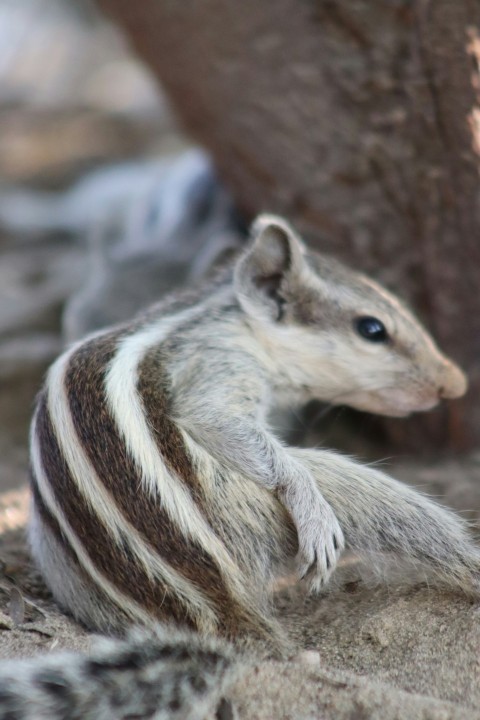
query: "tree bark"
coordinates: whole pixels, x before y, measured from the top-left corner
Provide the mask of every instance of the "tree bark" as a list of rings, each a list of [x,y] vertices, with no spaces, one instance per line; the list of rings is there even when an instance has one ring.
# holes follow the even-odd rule
[[[313,244],[374,275],[407,298],[444,348],[468,371],[471,387],[467,397],[425,416],[386,424],[390,438],[407,446],[430,451],[444,448],[462,452],[480,443],[480,263],[479,163],[480,143],[480,2],[474,0],[228,0],[100,0],[100,4],[125,27],[137,50],[163,82],[186,129],[213,153],[220,172],[247,216],[266,209],[284,213],[305,232]]]

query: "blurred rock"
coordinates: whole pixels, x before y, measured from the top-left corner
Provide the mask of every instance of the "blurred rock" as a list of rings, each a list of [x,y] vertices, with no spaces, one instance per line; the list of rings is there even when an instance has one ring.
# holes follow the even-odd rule
[[[120,31],[103,18],[90,0],[4,0],[0,4],[0,183],[27,182],[58,188],[92,165],[146,153],[173,151],[179,147],[180,135],[177,131],[164,95],[148,70],[131,52]]]
[[[0,195],[0,224],[5,234],[0,271],[0,428],[4,428],[0,442],[14,454],[16,447],[24,446],[33,400],[46,368],[61,350],[63,343],[76,339],[95,329],[127,319],[171,290],[200,278],[226,253],[240,247],[243,240],[230,198],[219,182],[207,154],[192,149],[178,156],[156,160],[116,163],[87,174],[69,189],[59,192],[36,191],[19,188],[4,190]],[[3,479],[3,487],[11,487],[11,480]],[[5,470],[4,478],[12,476]]]
[[[110,24],[96,11],[93,2],[79,0],[64,2],[60,0],[4,0],[0,5],[0,105],[25,104],[31,107],[64,109],[68,107],[87,107],[105,112],[159,120],[168,112],[166,102],[150,72],[130,53],[127,43],[117,28]]]
[[[28,423],[32,412],[33,400],[40,386],[44,372],[61,348],[60,330],[62,309],[67,297],[79,284],[84,262],[81,249],[66,241],[51,237],[34,245],[4,240],[0,266],[0,452],[2,460],[0,464],[0,488],[13,487],[26,479],[26,462],[21,462],[22,472],[15,477],[14,469],[17,459],[25,457]]]
[[[83,286],[67,304],[63,321],[64,335],[67,341],[77,339],[91,330],[128,319],[140,310],[169,292],[200,278],[226,253],[240,247],[242,239],[235,222],[233,206],[229,197],[218,181],[208,156],[197,150],[192,150],[171,161],[117,168],[116,175],[97,174],[90,188],[83,187],[85,216],[87,211],[89,193],[101,196],[101,189],[110,193],[109,200],[103,203],[101,219],[91,226],[88,265]]]
[[[58,331],[63,303],[79,284],[82,273],[83,262],[81,249],[66,241],[49,239],[42,243],[9,249],[3,252],[0,268],[0,338],[18,337],[21,335],[44,332],[50,333]]]
[[[154,122],[140,121],[114,115],[107,115],[91,109],[53,109],[0,108],[0,180],[3,187],[17,183],[47,188],[59,189],[70,183],[88,170],[101,164],[149,154],[173,153],[185,147],[186,142],[171,125]]]
[[[71,293],[64,317],[65,336],[68,341],[80,337],[88,331],[125,319],[171,290],[200,277],[226,252],[240,246],[241,240],[231,200],[217,178],[208,156],[198,150],[191,150],[181,155],[168,159],[115,164],[88,174],[67,191],[54,193],[14,189],[0,193],[0,226],[30,241],[28,252],[21,256],[6,256],[4,293],[15,294],[18,300],[0,321],[0,336],[5,326],[38,328],[38,312],[45,314],[47,307],[60,295],[62,300]],[[75,263],[82,279],[79,292],[74,292],[78,282],[72,282],[71,252],[63,248],[49,266],[49,277],[42,277],[42,269],[35,264],[34,291],[16,276],[26,274],[28,281],[29,264],[42,245],[40,239],[57,234],[73,237],[85,243],[86,265]],[[27,261],[27,271],[21,264]]]

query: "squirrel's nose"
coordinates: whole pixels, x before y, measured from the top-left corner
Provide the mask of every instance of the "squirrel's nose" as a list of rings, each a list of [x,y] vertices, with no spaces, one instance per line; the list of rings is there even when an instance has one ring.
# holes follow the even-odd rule
[[[447,360],[443,366],[440,380],[439,397],[443,399],[454,399],[462,397],[465,393],[468,385],[468,382],[465,373],[456,365]]]

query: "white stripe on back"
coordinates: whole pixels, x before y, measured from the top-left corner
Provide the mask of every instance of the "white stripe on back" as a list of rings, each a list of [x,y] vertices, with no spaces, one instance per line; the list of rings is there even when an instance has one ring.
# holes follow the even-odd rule
[[[156,321],[120,341],[118,350],[106,375],[106,394],[108,407],[129,453],[137,468],[145,491],[157,497],[162,507],[184,536],[199,543],[217,562],[226,581],[234,584],[236,594],[243,595],[244,589],[238,579],[238,570],[227,550],[213,531],[181,480],[171,474],[165,464],[147,421],[142,401],[137,389],[139,365],[147,353],[165,340],[171,331],[185,322],[205,313],[205,306],[200,305]]]

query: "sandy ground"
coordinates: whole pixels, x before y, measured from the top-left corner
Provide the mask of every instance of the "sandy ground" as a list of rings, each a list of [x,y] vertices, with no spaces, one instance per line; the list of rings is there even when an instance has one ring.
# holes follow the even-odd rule
[[[480,718],[480,603],[455,594],[428,587],[425,582],[415,581],[374,585],[363,578],[357,562],[346,560],[338,573],[334,589],[322,597],[307,598],[300,587],[290,586],[281,591],[276,598],[277,612],[300,648],[318,650],[319,656],[310,654],[301,662],[265,662],[244,669],[228,694],[239,718],[251,719],[292,718],[359,719],[363,718],[434,719]],[[3,493],[0,503],[0,658],[24,657],[64,649],[86,650],[90,642],[90,635],[58,610],[29,560],[24,530],[28,505],[28,489]]]

